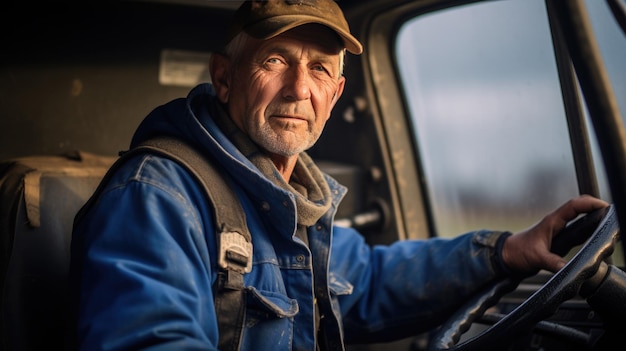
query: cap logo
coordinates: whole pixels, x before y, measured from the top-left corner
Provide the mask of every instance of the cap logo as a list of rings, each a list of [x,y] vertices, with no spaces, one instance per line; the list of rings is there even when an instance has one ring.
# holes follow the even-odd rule
[[[285,0],[286,3],[290,5],[304,5],[315,6],[317,2],[317,0]]]

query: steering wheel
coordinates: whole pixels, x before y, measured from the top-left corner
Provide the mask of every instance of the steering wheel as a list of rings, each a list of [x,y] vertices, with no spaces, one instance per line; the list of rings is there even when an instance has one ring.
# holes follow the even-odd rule
[[[496,304],[503,295],[515,289],[522,279],[509,278],[498,282],[476,295],[452,315],[441,327],[430,342],[429,351],[446,350],[456,350],[460,351],[502,349],[503,345],[507,345],[518,336],[530,332],[537,323],[552,315],[562,303],[578,294],[583,283],[595,275],[604,259],[612,253],[619,234],[619,227],[614,205],[594,211],[570,223],[553,241],[551,251],[563,256],[570,248],[585,243],[561,270],[556,273],[538,290],[516,308],[497,322],[475,336],[457,344],[462,334],[478,319],[483,315],[486,309]],[[590,232],[594,232],[586,241]]]

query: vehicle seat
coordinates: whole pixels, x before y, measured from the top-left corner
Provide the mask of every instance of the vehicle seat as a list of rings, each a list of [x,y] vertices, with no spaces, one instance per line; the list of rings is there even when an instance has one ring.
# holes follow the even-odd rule
[[[64,344],[67,289],[67,278],[69,266],[71,234],[75,214],[88,199],[95,189],[108,168],[116,158],[79,152],[69,156],[38,156],[18,158],[0,162],[0,284],[2,295],[0,310],[0,350],[59,350]]]

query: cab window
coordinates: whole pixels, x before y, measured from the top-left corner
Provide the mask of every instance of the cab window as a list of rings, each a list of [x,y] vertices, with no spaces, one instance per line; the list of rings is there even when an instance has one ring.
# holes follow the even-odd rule
[[[429,204],[435,236],[453,236],[470,229],[483,228],[517,230],[527,227],[560,204],[579,193],[545,1],[540,0],[510,0],[479,3],[418,15],[406,23],[399,31],[395,47],[398,68],[424,182],[424,192]],[[611,19],[604,2],[588,1],[594,8],[591,12],[595,24],[604,27]],[[625,82],[623,64],[615,61],[610,68],[615,79]],[[618,36],[608,38],[604,32],[602,46],[606,49],[617,47],[605,41],[620,40]],[[606,182],[600,178],[601,194],[607,198]],[[611,52],[612,57],[626,57],[624,52]],[[596,153],[595,159],[601,166],[600,155]],[[612,33],[624,34],[614,27]],[[626,48],[623,42],[618,47]]]

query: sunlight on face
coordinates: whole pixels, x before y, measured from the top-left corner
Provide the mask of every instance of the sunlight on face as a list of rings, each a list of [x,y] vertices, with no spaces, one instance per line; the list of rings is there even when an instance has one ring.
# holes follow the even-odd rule
[[[256,143],[271,154],[287,157],[296,155],[312,146],[318,139],[335,103],[343,91],[344,79],[340,74],[340,53],[342,49],[335,33],[325,27],[318,25],[305,25],[289,31],[269,40],[250,39],[233,69],[228,105],[232,119]]]

